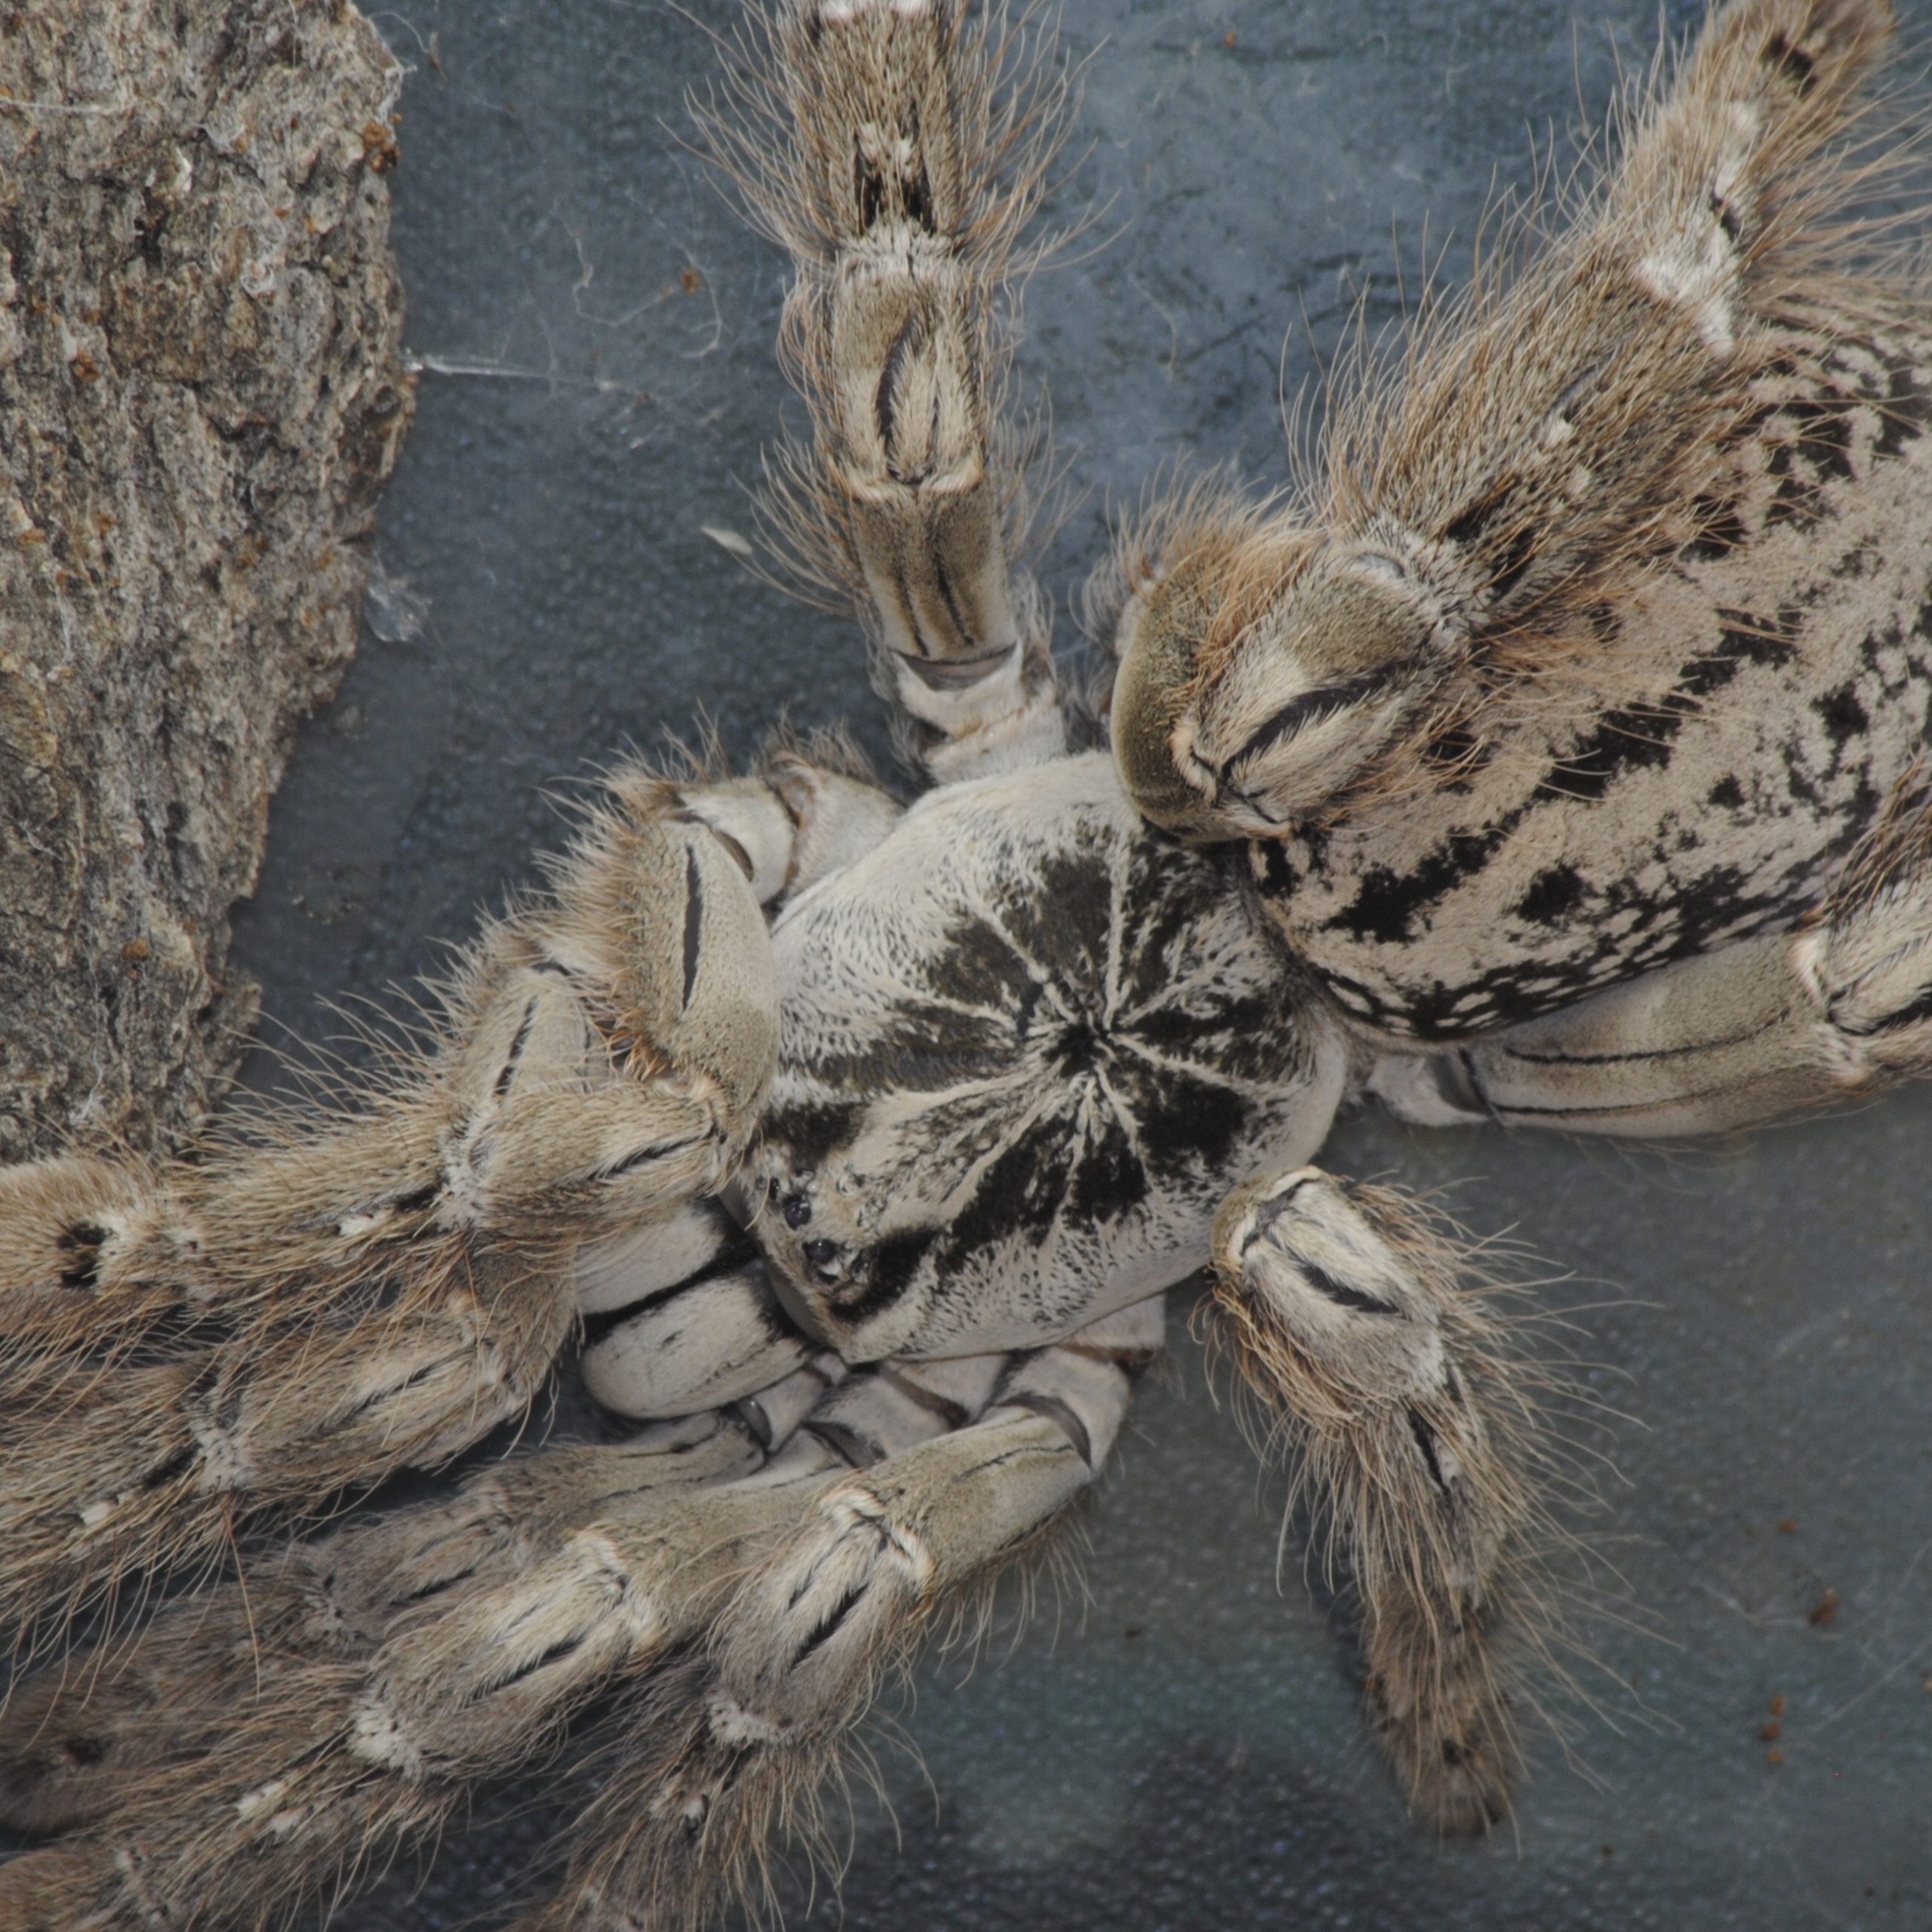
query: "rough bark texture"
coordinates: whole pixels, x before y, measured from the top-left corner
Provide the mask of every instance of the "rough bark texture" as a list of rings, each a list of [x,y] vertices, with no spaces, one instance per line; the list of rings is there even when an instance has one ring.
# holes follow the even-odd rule
[[[273,792],[299,715],[331,694],[352,653],[368,570],[374,500],[411,414],[386,190],[399,69],[365,19],[334,0],[0,0],[0,1159],[69,1143],[156,1144],[177,1139],[200,1118],[233,1068],[255,1013],[256,990],[226,973],[229,908],[254,885]]]

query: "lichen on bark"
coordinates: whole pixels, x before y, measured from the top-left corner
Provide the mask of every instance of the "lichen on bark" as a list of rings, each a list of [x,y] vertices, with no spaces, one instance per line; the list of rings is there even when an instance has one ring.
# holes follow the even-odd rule
[[[299,716],[331,694],[352,653],[370,558],[374,501],[411,414],[385,177],[395,160],[398,67],[368,20],[341,0],[0,0],[0,1160],[65,1145],[171,1145],[196,1124],[233,1070],[256,1013],[256,990],[228,971],[229,909],[255,881],[269,808]]]

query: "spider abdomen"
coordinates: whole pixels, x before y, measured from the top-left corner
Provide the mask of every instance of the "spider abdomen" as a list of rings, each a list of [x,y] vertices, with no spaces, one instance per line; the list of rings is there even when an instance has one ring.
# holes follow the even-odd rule
[[[1669,961],[1792,923],[1817,900],[1932,737],[1932,448],[1924,438],[1932,354],[1917,323],[1867,331],[1820,349],[1796,343],[1740,454],[1734,496],[1705,514],[1706,535],[1599,613],[1599,633],[1568,672],[1492,718],[1479,743],[1445,740],[1438,772],[1252,850],[1253,870],[1271,915],[1354,1020],[1380,1035],[1446,1041],[1542,1014]]]

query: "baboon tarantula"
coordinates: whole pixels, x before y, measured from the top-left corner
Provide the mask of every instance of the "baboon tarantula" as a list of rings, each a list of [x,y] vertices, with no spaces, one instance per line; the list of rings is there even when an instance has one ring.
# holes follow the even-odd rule
[[[1620,157],[1549,237],[1435,310],[1333,401],[1314,473],[1284,501],[1193,488],[1127,531],[1096,598],[1115,663],[1091,704],[1062,691],[1043,601],[1022,571],[1023,444],[1002,411],[1017,252],[1063,124],[1066,78],[1036,35],[950,0],[794,0],[749,23],[701,120],[711,149],[795,264],[782,344],[816,433],[773,465],[771,527],[808,584],[850,597],[928,791],[903,809],[832,741],[780,741],[753,772],[619,771],[536,898],[490,926],[444,991],[436,1038],[341,1105],[313,1104],[165,1168],[75,1155],[0,1172],[0,1614],[35,1655],[134,1580],[208,1568],[246,1531],[240,1575],[168,1602],[134,1635],[43,1663],[0,1713],[4,1815],[58,1838],[0,1869],[0,1921],[30,1928],[257,1925],[351,1881],[600,1709],[615,1766],[577,1820],[561,1886],[522,1932],[614,1932],[703,1921],[761,1884],[774,1847],[817,1829],[819,1789],[884,1671],[1010,1561],[1028,1558],[1094,1481],[1162,1333],[1162,1291],[1211,1260],[1221,1338],[1278,1435],[1359,1612],[1369,1719],[1429,1825],[1479,1831],[1504,1815],[1516,1753],[1512,1660],[1546,1644],[1544,1374],[1494,1309],[1482,1251],[1414,1200],[1310,1166],[1343,1100],[1365,1093],[1421,1124],[1486,1120],[1641,1137],[1728,1128],[1932,1070],[1932,814],[1921,760],[1932,696],[1932,317],[1921,282],[1863,246],[1859,100],[1891,26],[1883,0],[1734,0],[1630,113]],[[636,1432],[485,1466],[446,1500],[278,1543],[348,1491],[447,1460],[527,1407],[574,1340],[589,1391]]]

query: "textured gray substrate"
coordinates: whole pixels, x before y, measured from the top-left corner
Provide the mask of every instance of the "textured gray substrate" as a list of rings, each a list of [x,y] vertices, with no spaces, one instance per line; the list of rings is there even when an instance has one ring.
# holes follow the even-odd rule
[[[1910,1093],[1854,1115],[1675,1155],[1350,1121],[1329,1152],[1337,1168],[1425,1184],[1474,1177],[1454,1198],[1475,1226],[1508,1228],[1572,1275],[1546,1299],[1589,1309],[1571,1343],[1617,1422],[1599,1546],[1626,1579],[1632,1620],[1596,1626],[1601,1715],[1577,1709],[1575,1757],[1542,1747],[1513,1832],[1441,1847],[1410,1826],[1356,1725],[1345,1658],[1294,1574],[1275,1589],[1277,1493],[1206,1395],[1191,1343],[1177,1384],[1149,1389],[1093,1527],[1087,1604],[1044,1619],[1013,1656],[926,1670],[906,1722],[931,1783],[894,1761],[902,1839],[863,1806],[845,1921],[859,1928],[1250,1927],[1901,1932],[1932,1924],[1932,1188],[1924,1172],[1932,1094]],[[426,360],[418,423],[381,514],[388,593],[337,703],[309,728],[275,811],[267,872],[236,937],[275,1018],[305,1033],[328,1030],[316,995],[366,994],[423,969],[558,832],[544,788],[708,710],[739,749],[785,704],[805,722],[849,715],[881,737],[853,636],[752,582],[700,526],[746,527],[739,485],[786,404],[769,355],[781,266],[736,229],[676,138],[682,90],[706,67],[704,32],[660,4],[411,0],[375,17],[408,63],[396,220],[414,350]],[[1363,283],[1383,314],[1396,302],[1390,220],[1411,264],[1424,240],[1459,264],[1488,185],[1527,179],[1529,140],[1605,101],[1613,71],[1595,0],[1327,6],[1071,0],[1068,41],[1091,62],[1080,192],[1106,205],[1090,248],[1034,288],[1026,372],[1051,376],[1058,448],[1086,494],[1053,548],[1050,574],[1064,592],[1100,552],[1105,514],[1171,458],[1238,458],[1262,480],[1285,476],[1276,397],[1302,382]],[[337,1921],[358,1932],[424,1932],[489,1913],[555,1822],[538,1804],[450,1841],[424,1890],[397,1880]],[[1620,0],[1611,22],[1626,57],[1647,54],[1656,17],[1647,0]],[[1783,1736],[1759,1737],[1781,1695]]]

